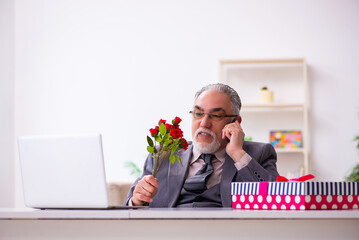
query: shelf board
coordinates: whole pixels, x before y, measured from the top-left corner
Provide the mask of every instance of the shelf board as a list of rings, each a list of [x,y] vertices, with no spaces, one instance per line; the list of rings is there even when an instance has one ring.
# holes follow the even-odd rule
[[[301,58],[297,58],[297,59],[257,59],[239,60],[234,59],[226,60],[220,60],[220,64],[224,65],[225,64],[292,64],[294,63],[301,64],[305,63],[305,60]]]
[[[289,149],[279,148],[275,148],[276,152],[279,153],[303,153],[307,150],[304,148],[297,148]]]
[[[303,59],[279,59],[253,60],[241,60],[229,59],[227,60],[220,60],[219,64],[220,70],[221,71],[225,69],[231,68],[235,68],[235,69],[239,68],[244,69],[248,68],[252,69],[252,68],[256,69],[265,68],[265,69],[272,68],[285,68],[289,67],[291,68],[295,67],[296,68],[298,67],[302,69],[305,65],[305,60]]]
[[[280,104],[271,103],[267,104],[246,104],[242,106],[242,109],[269,109],[273,108],[278,109],[286,109],[284,108],[293,109],[304,109],[305,105],[303,104]]]

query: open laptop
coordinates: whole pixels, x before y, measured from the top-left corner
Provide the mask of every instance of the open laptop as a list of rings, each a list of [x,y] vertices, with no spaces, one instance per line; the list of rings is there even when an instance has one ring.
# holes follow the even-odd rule
[[[22,136],[18,138],[19,152],[22,179],[25,204],[28,207],[44,209],[54,208],[69,209],[99,209],[122,208],[136,208],[125,206],[109,206],[108,195],[103,155],[102,140],[100,133],[95,135],[71,136]]]

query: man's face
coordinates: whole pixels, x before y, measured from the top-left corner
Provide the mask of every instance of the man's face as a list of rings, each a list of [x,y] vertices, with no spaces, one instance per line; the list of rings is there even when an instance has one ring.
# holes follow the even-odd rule
[[[198,147],[200,151],[203,150],[202,153],[213,153],[224,148],[228,143],[226,139],[222,139],[222,130],[224,126],[232,121],[232,118],[226,117],[219,121],[212,119],[206,114],[200,119],[192,118],[192,134],[194,145]],[[213,90],[209,90],[202,93],[195,101],[193,110],[202,112],[206,113],[210,113],[220,115],[232,115],[233,111],[231,107],[230,100],[229,96],[227,94],[218,92]],[[212,136],[210,132],[213,132]]]

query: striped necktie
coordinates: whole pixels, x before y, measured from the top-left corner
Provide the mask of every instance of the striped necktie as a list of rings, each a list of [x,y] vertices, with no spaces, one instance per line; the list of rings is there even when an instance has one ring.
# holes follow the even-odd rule
[[[214,156],[213,154],[202,154],[201,157],[204,160],[205,164],[195,175],[187,179],[186,180],[184,184],[184,189],[190,192],[196,193],[200,193],[204,192],[207,188],[206,183],[209,177],[213,172],[214,170],[211,161]]]

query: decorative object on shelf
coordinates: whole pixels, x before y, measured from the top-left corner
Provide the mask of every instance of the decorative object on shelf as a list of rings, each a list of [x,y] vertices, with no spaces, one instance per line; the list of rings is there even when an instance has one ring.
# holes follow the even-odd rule
[[[270,131],[270,142],[274,148],[279,148],[292,149],[301,148],[302,146],[302,132],[300,131]]]
[[[260,91],[260,103],[268,104],[269,103],[273,103],[273,91],[268,90],[268,89],[265,85]]]
[[[147,143],[148,141],[147,151],[152,154],[152,156],[155,161],[155,165],[152,174],[155,178],[164,159],[169,156],[169,160],[173,165],[176,160],[182,165],[179,155],[173,154],[177,151],[181,149],[187,150],[188,146],[187,140],[183,138],[183,131],[179,128],[179,124],[182,120],[178,117],[176,117],[172,120],[172,124],[166,123],[166,120],[161,119],[156,127],[149,130],[151,134],[152,138],[147,136]],[[153,137],[155,141],[152,140]]]

